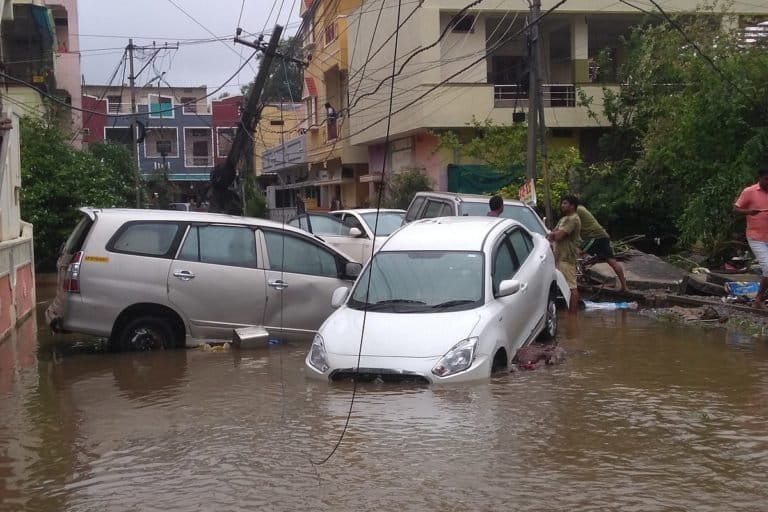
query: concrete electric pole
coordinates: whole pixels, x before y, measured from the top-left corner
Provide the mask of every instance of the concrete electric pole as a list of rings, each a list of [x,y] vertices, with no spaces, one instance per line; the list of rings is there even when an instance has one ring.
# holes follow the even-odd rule
[[[141,208],[141,173],[138,154],[138,133],[137,110],[135,84],[136,79],[149,65],[160,52],[164,50],[178,50],[178,43],[174,45],[165,44],[159,47],[155,45],[147,46],[136,46],[130,38],[126,50],[129,60],[129,80],[131,103],[131,152],[133,160],[136,165],[135,179],[136,195],[136,208]],[[138,49],[141,50],[154,50],[154,53],[144,66],[136,73],[134,71],[134,51]],[[161,110],[160,114],[161,118],[165,114]]]
[[[541,5],[540,0],[533,0],[530,7],[530,12],[528,22],[528,41],[529,49],[528,60],[529,82],[528,98],[527,135],[527,176],[529,180],[535,180],[536,176],[536,167],[537,153],[536,149],[537,131],[537,123],[538,119],[537,112],[539,105],[538,97],[540,92],[538,87],[539,45],[539,38],[538,19],[540,15],[540,9]]]

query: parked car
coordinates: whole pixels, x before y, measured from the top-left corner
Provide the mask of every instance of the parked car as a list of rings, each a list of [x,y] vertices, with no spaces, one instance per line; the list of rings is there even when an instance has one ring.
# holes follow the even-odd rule
[[[402,225],[405,210],[379,209],[378,224],[376,222],[377,209],[336,210],[329,214],[312,212],[299,215],[288,222],[290,226],[302,229],[318,236],[331,245],[343,251],[357,261],[364,263],[370,258],[373,250],[377,250],[390,234]],[[374,235],[374,225],[376,225],[376,235]]]
[[[330,299],[335,288],[350,285],[362,267],[346,255],[307,233],[266,220],[207,213],[146,210],[82,208],[83,216],[62,249],[58,262],[58,292],[45,317],[55,331],[69,331],[109,337],[116,347],[123,349],[167,348],[232,338],[233,329],[250,326],[264,326],[271,334],[289,337],[310,337],[331,312]]]
[[[490,196],[477,195],[446,192],[418,192],[410,204],[405,217],[405,223],[421,219],[449,216],[486,216],[490,210],[489,205]],[[501,217],[511,219],[519,222],[531,232],[546,235],[547,231],[546,225],[535,211],[528,205],[522,202],[508,199],[504,201],[504,208]]]
[[[350,293],[346,286],[333,293],[333,306],[339,308],[321,325],[306,359],[308,375],[333,380],[353,376],[356,367],[363,376],[388,378],[394,376],[415,377],[424,382],[434,383],[486,378],[494,371],[508,366],[518,349],[539,337],[554,338],[557,331],[556,297],[561,296],[568,302],[570,294],[562,274],[555,268],[554,256],[546,239],[513,220],[488,217],[444,217],[413,222],[395,232],[374,256],[356,282]]]

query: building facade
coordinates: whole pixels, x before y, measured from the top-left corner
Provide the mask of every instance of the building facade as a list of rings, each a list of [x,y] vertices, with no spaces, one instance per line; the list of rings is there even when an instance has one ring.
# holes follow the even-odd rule
[[[137,118],[139,138],[137,149],[137,163],[143,178],[148,179],[158,173],[165,173],[168,180],[177,186],[177,201],[200,199],[214,165],[227,157],[239,120],[239,113],[242,97],[238,96],[208,103],[206,86],[191,88],[145,87],[136,88]],[[84,140],[86,144],[105,140],[130,145],[132,141],[130,128],[132,124],[130,89],[126,86],[92,86],[83,87],[83,104],[86,110],[96,113],[85,113],[83,121]]]
[[[350,89],[359,92],[350,98],[351,145],[368,147],[370,175],[375,182],[382,171],[391,172],[411,167],[424,169],[438,190],[449,190],[449,164],[458,162],[454,155],[438,150],[435,134],[445,130],[467,131],[470,122],[489,120],[498,125],[525,122],[528,107],[527,42],[525,25],[528,14],[527,5],[507,0],[497,3],[482,2],[460,16],[456,16],[466,5],[465,0],[428,0],[407,6],[403,3],[398,41],[397,76],[394,87],[394,111],[391,118],[389,147],[383,144],[387,131],[388,104],[395,38],[386,41],[379,35],[395,33],[397,0],[382,0],[350,14],[349,32],[359,34],[358,46],[350,57]],[[603,87],[618,87],[617,72],[625,58],[620,40],[647,16],[629,5],[609,0],[570,0],[540,22],[539,29],[542,60],[542,90],[545,121],[552,144],[575,146],[583,155],[595,153],[598,139],[608,124],[605,119],[592,116],[579,100],[581,94],[593,99],[591,110],[602,113]],[[730,8],[733,13],[768,14],[768,4],[735,0]],[[663,4],[668,12],[694,12],[699,6],[699,0],[675,0]],[[542,0],[542,13],[555,6],[556,0]],[[599,55],[609,55],[608,64],[598,67]],[[377,51],[369,59],[365,50],[372,44]],[[379,8],[387,14],[379,18]]]
[[[279,164],[268,167],[279,176],[278,183],[267,190],[270,208],[289,209],[294,207],[297,194],[301,196],[309,209],[329,209],[333,199],[339,198],[343,205],[352,207],[365,205],[368,199],[368,186],[360,186],[360,180],[368,174],[368,155],[365,146],[355,146],[350,143],[350,126],[348,113],[349,85],[349,51],[351,38],[348,23],[350,14],[361,5],[360,0],[305,0],[302,4],[303,29],[297,36],[301,40],[305,59],[310,62],[304,71],[304,85],[301,95],[306,113],[300,125],[300,132],[293,137],[303,139],[298,143],[288,139],[284,144],[291,147],[266,153]],[[283,153],[292,155],[283,166],[279,165]],[[300,153],[304,155],[302,164],[297,164],[296,157]]]

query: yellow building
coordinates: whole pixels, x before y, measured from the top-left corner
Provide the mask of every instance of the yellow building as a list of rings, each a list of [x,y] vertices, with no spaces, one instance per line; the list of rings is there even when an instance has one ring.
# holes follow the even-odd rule
[[[348,111],[349,84],[349,46],[351,37],[348,28],[348,15],[361,5],[360,0],[308,0],[303,3],[302,16],[306,19],[305,28],[298,36],[302,37],[305,57],[310,57],[308,66],[304,72],[304,88],[302,96],[307,110],[306,131],[306,155],[309,181],[316,187],[315,198],[318,208],[329,208],[333,198],[339,198],[344,206],[352,207],[361,205],[367,198],[368,187],[359,185],[359,176],[367,174],[368,153],[365,146],[351,146],[350,141],[350,127]]]
[[[264,160],[266,151],[276,147],[291,139],[296,137],[306,114],[303,104],[291,103],[283,104],[268,104],[263,108],[260,120],[256,130],[253,147],[254,153],[254,172],[256,176],[261,176],[265,166]]]

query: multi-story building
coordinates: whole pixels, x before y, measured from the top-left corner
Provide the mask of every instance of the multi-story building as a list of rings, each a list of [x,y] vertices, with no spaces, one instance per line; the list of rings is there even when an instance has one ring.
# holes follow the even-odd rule
[[[497,124],[511,124],[513,119],[524,123],[528,104],[526,18],[528,14],[527,4],[510,0],[478,3],[462,16],[456,15],[468,2],[464,0],[428,0],[416,3],[402,3],[401,20],[406,20],[399,29],[397,52],[397,76],[394,86],[394,112],[391,118],[390,144],[385,148],[390,85],[387,79],[391,74],[394,54],[394,37],[386,38],[395,32],[398,0],[382,0],[350,14],[348,32],[357,35],[357,47],[350,57],[349,88],[357,92],[351,95],[348,134],[353,146],[368,146],[370,179],[375,180],[382,170],[395,171],[407,167],[424,168],[438,189],[448,189],[449,164],[457,162],[453,155],[437,150],[436,132],[443,130],[465,130],[473,118],[478,121],[490,120]],[[570,0],[545,17],[540,25],[545,122],[555,143],[579,147],[583,154],[593,154],[605,122],[589,115],[588,109],[579,104],[579,91],[594,99],[592,110],[602,112],[603,86],[616,85],[616,73],[623,60],[621,38],[646,16],[628,4],[611,0]],[[768,14],[768,3],[734,0],[731,10],[736,13]],[[663,3],[666,11],[673,12],[693,12],[701,3],[697,0],[675,0]],[[597,67],[600,54],[610,56],[610,66]],[[553,7],[557,0],[542,0],[542,13]],[[367,50],[372,40],[374,52],[368,57]],[[380,7],[386,14],[379,16]]]
[[[281,176],[278,184],[267,190],[270,207],[291,208],[294,204],[295,193],[301,193],[309,208],[328,209],[333,198],[339,198],[345,206],[363,205],[368,195],[368,186],[360,187],[360,180],[368,174],[368,157],[366,147],[350,145],[350,127],[347,104],[350,92],[348,85],[350,33],[348,23],[350,13],[360,6],[360,0],[305,0],[302,4],[303,30],[296,36],[301,39],[305,57],[310,61],[304,72],[304,85],[302,96],[306,110],[301,144],[289,139],[285,144],[292,147],[284,153],[292,155],[287,161],[287,166],[271,166],[271,171]]]
[[[137,148],[137,160],[140,171],[145,179],[158,172],[165,172],[169,180],[178,186],[179,201],[202,196],[202,185],[208,182],[213,166],[224,159],[228,153],[239,119],[239,110],[242,98],[238,96],[208,103],[206,86],[192,88],[150,87],[136,87],[137,118],[143,134]],[[97,112],[84,114],[84,142],[89,143],[106,140],[130,145],[132,118],[130,92],[127,86],[93,86],[83,87],[83,104],[87,110]]]
[[[32,226],[22,221],[20,211],[21,172],[20,159],[19,118],[28,115],[41,115],[45,113],[42,94],[49,94],[79,107],[79,59],[77,43],[77,20],[76,1],[60,1],[54,2],[1,0],[0,5],[2,20],[0,26],[0,53],[2,57],[4,73],[35,86],[38,90],[11,80],[2,80],[3,96],[0,105],[0,343],[13,327],[33,311],[35,302]],[[64,109],[62,117],[66,122],[66,128],[71,128],[74,113]],[[73,73],[77,77],[74,86],[69,78]]]
[[[260,176],[265,172],[265,168],[270,169],[281,162],[282,156],[280,152],[268,151],[272,148],[279,146],[284,143],[286,139],[290,140],[299,136],[300,123],[303,125],[306,115],[306,111],[302,103],[276,103],[265,105],[262,110],[260,119],[256,129],[254,144],[254,171],[256,176]]]

